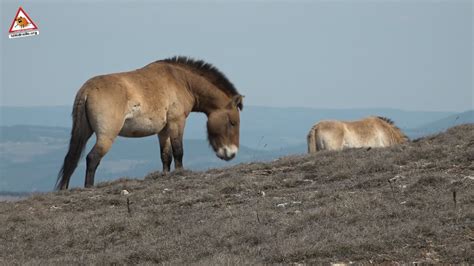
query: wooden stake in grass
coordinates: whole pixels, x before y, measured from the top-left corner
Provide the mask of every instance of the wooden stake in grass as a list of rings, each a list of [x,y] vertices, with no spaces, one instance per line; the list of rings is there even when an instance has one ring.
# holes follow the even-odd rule
[[[454,188],[452,192],[453,198],[454,206],[456,209],[457,203],[456,195],[456,191]]]
[[[127,198],[127,210],[130,217],[131,215],[130,201],[128,197]]]
[[[392,183],[389,178],[388,181],[388,182],[390,186],[392,192],[392,196],[395,200],[395,192],[393,188]]]

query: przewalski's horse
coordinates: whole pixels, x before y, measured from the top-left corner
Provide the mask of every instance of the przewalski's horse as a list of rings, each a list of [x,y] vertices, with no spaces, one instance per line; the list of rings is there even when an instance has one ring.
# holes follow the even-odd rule
[[[307,136],[308,152],[312,153],[323,150],[341,150],[345,148],[376,147],[387,147],[393,145],[407,142],[408,138],[403,134],[399,128],[395,126],[392,120],[384,117],[368,117],[361,120],[348,122],[344,121],[322,121],[313,126]]]
[[[238,153],[239,143],[240,111],[243,107],[243,98],[224,74],[210,64],[185,57],[175,57],[154,62],[134,71],[97,76],[87,81],[77,93],[72,113],[73,123],[69,148],[55,186],[59,189],[67,189],[70,178],[77,166],[88,139],[95,133],[97,142],[86,157],[87,167],[84,187],[93,187],[95,173],[100,161],[109,150],[116,136],[133,137],[143,137],[157,134],[159,138],[163,171],[169,172],[173,156],[176,169],[182,169],[183,147],[183,133],[187,116],[192,112],[204,112],[207,116],[207,129],[209,142],[218,157],[224,160],[231,160]]]

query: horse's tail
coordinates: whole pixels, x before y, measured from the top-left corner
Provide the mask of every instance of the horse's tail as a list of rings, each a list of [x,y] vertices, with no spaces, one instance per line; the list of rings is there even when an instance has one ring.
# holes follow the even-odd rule
[[[58,177],[56,183],[56,189],[67,189],[69,184],[69,180],[77,166],[87,142],[93,132],[88,120],[86,106],[86,101],[87,97],[84,92],[84,89],[81,89],[76,96],[73,108],[72,115],[73,122],[68,152],[64,159],[64,162],[58,174]]]
[[[316,126],[313,126],[307,136],[308,153],[314,153],[317,151],[316,146]]]

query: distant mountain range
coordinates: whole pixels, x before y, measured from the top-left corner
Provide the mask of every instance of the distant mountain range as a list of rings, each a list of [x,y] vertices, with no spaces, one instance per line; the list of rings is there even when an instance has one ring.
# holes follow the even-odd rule
[[[57,173],[63,161],[68,146],[69,129],[65,128],[30,126],[13,126],[9,127],[0,127],[1,136],[0,147],[0,191],[47,191],[52,189],[56,180]],[[99,182],[125,176],[131,177],[138,176],[143,176],[150,172],[162,169],[159,151],[158,138],[154,137],[130,139],[118,138],[98,169],[97,176]],[[184,160],[185,168],[197,170],[234,165],[246,161],[265,161],[284,155],[287,151],[273,151],[273,152],[251,149],[241,145],[237,158],[229,162],[222,161],[216,157],[206,140],[185,140],[184,147],[185,151]],[[84,181],[85,165],[84,158],[72,178],[72,186],[82,186]],[[86,153],[90,150],[94,142],[93,140],[88,143]],[[296,147],[295,150],[301,150],[305,147]]]
[[[472,121],[472,110],[461,114],[449,112],[408,111],[384,108],[366,109],[323,109],[301,108],[285,108],[250,106],[245,106],[241,116],[242,121],[241,136],[241,144],[256,149],[262,149],[271,150],[283,148],[289,145],[299,145],[304,142],[307,133],[313,124],[321,120],[330,119],[353,120],[372,115],[385,116],[390,118],[411,137],[418,137],[428,132],[419,131],[425,129],[425,125],[432,123],[438,123],[439,128],[447,127],[457,124],[455,117],[459,115],[466,117],[465,122]],[[14,107],[0,106],[0,126],[28,125],[71,128],[71,119],[70,115],[72,110],[71,106],[39,107]],[[185,135],[186,139],[206,139],[205,126],[206,118],[204,114],[192,113],[187,121]]]
[[[442,131],[454,126],[461,124],[463,124],[474,123],[474,110],[470,110],[462,113],[454,114],[438,120],[423,125],[417,128],[417,130],[422,131],[426,134],[430,134]]]
[[[413,139],[421,136],[438,132],[458,124],[474,123],[474,110],[461,113],[439,112],[415,112],[392,109],[366,109],[342,110],[295,108],[272,108],[248,106],[242,111],[241,147],[237,158],[230,162],[221,161],[213,153],[206,140],[205,124],[206,118],[201,114],[193,114],[188,120],[185,135],[185,154],[184,163],[186,168],[196,170],[227,166],[242,162],[271,160],[286,155],[306,152],[306,134],[310,127],[319,120],[330,119],[352,120],[371,115],[389,116]],[[59,106],[61,107],[0,107],[0,191],[26,192],[51,190],[67,149],[71,121],[70,117],[71,107]],[[119,138],[102,162],[97,174],[97,181],[109,180],[123,176],[143,176],[152,171],[161,170],[158,141],[156,135],[145,138],[133,139]],[[83,159],[72,179],[72,186],[82,186],[84,179],[85,164]],[[94,141],[90,141],[87,150],[91,148]]]

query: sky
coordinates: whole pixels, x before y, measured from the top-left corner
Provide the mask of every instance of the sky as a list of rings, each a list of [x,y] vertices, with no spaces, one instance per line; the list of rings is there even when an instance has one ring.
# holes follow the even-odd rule
[[[473,1],[410,1],[183,1],[20,1],[1,0],[1,6],[1,79],[0,106],[34,106],[71,105],[76,92],[87,79],[97,75],[136,69],[156,60],[178,55],[187,55],[210,62],[223,71],[245,97],[245,104],[250,105],[281,107],[342,108],[394,108],[408,110],[443,111],[464,111],[474,108],[473,83]],[[15,39],[8,39],[8,30],[20,4],[39,28],[39,36]]]

